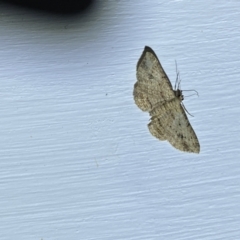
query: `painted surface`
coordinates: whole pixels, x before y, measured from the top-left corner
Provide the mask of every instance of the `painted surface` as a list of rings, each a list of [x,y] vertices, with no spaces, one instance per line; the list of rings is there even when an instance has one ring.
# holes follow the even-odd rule
[[[0,41],[0,229],[1,239],[48,240],[84,239],[125,240],[145,239],[196,240],[239,239],[240,233],[240,120],[240,98],[239,69],[240,24],[239,13],[240,3],[236,1],[211,1],[207,4],[202,1],[133,1],[97,1],[89,12],[82,15],[68,18],[53,17],[20,9],[11,9],[3,6],[1,12]],[[201,151],[199,155],[183,153],[174,149],[168,142],[161,142],[151,136],[147,127],[149,116],[137,108],[132,97],[133,85],[136,81],[136,65],[145,45],[152,46],[173,84],[176,78],[175,59],[178,64],[183,90],[196,89],[200,96],[186,97],[192,92],[185,92],[184,105],[194,117],[188,116],[201,144]]]

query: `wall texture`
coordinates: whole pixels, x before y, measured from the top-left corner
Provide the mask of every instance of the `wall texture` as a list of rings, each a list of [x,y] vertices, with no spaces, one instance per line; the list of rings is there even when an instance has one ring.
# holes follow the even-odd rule
[[[240,97],[239,70],[240,23],[239,14],[240,4],[236,1],[210,1],[207,6],[204,1],[95,1],[90,10],[79,15],[63,17],[17,8],[10,8],[2,5],[1,12],[0,41],[0,219],[0,235],[3,240],[23,239],[28,240],[56,240],[77,239],[92,240],[96,239],[111,240],[157,239],[180,240],[199,239],[203,240],[238,239],[240,235],[240,172],[239,101]],[[145,45],[152,46],[173,84],[176,78],[175,59],[181,75],[181,86],[183,90],[197,89],[200,97],[190,96],[193,92],[185,92],[184,105],[194,117],[188,116],[200,142],[201,150],[200,155],[184,153],[175,149],[167,142],[161,142],[151,136],[147,128],[149,115],[139,110],[134,103],[132,96],[133,86],[136,80],[136,65]]]

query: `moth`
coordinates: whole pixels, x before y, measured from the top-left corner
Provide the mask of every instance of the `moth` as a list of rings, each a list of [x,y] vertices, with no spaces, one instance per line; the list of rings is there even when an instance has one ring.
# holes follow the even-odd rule
[[[137,81],[134,85],[133,95],[136,105],[143,111],[149,112],[151,117],[148,126],[150,133],[155,137],[162,141],[168,141],[175,148],[185,152],[200,153],[200,145],[197,137],[188,119],[182,104],[184,98],[180,89],[173,89],[172,85],[159,60],[154,52],[150,47],[146,46],[138,62],[136,71]]]

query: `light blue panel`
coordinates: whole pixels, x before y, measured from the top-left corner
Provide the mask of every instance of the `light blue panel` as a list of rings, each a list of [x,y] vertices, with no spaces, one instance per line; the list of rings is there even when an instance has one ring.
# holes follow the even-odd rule
[[[237,240],[240,235],[240,136],[240,110],[239,57],[240,35],[240,3],[236,1],[144,1],[96,1],[90,11],[80,16],[62,18],[10,8],[2,4],[0,34],[0,164],[0,239],[49,240],[82,239],[87,240],[147,240],[155,239],[182,240],[198,239],[205,240]],[[172,82],[176,79],[175,59],[181,74],[182,89],[196,89],[200,96],[187,97],[191,92],[185,92],[184,106],[195,117],[188,117],[201,143],[201,151],[199,155],[179,152],[166,142],[161,142],[151,136],[147,128],[149,115],[140,111],[134,103],[132,96],[133,86],[136,80],[136,64],[146,44],[153,48]]]

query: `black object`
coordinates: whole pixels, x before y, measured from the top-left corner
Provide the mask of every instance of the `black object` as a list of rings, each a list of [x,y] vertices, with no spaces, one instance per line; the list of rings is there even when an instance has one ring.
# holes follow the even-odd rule
[[[41,10],[51,12],[66,14],[77,13],[84,10],[88,8],[93,1],[94,0],[0,0],[3,2],[18,5],[24,7],[31,8],[37,10]]]

